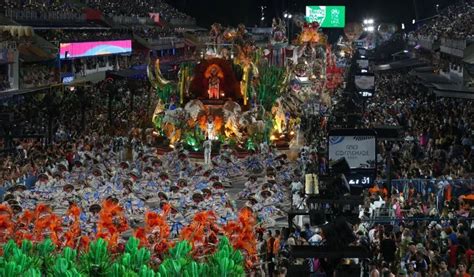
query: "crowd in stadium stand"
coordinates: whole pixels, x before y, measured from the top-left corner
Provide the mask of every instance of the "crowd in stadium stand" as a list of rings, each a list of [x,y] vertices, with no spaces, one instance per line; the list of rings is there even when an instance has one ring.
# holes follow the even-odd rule
[[[21,83],[23,88],[32,88],[50,85],[58,82],[58,77],[55,71],[54,67],[44,65],[34,64],[33,65],[25,66],[21,68],[20,73],[20,77]]]
[[[65,20],[82,19],[83,15],[82,10],[71,2],[67,1],[33,0],[29,1],[7,1],[3,7],[6,10],[16,13],[16,15],[12,15],[14,13],[8,14],[14,17],[19,17],[25,20],[52,20],[56,19],[61,20]]]
[[[4,91],[10,89],[10,83],[8,79],[8,75],[1,73],[0,74],[0,91]]]
[[[472,100],[449,98],[439,98],[431,94],[406,73],[391,72],[378,74],[376,80],[376,96],[369,102],[364,118],[364,126],[371,127],[384,125],[404,127],[405,133],[402,141],[380,143],[378,149],[380,155],[382,168],[373,187],[364,192],[365,198],[364,204],[360,208],[361,223],[353,226],[357,239],[355,244],[369,247],[371,254],[370,264],[365,265],[371,276],[446,276],[471,276],[474,272],[474,230],[471,224],[474,213],[472,206],[474,150],[472,141],[474,137],[474,113]],[[302,223],[291,230],[284,228],[278,237],[282,246],[276,251],[264,246],[262,250],[263,260],[276,255],[279,259],[274,269],[283,273],[288,263],[288,245],[320,245],[323,241],[320,228],[314,228]],[[296,209],[306,208],[302,182],[295,179],[292,184],[293,204]],[[315,273],[321,271],[325,261],[316,259],[306,259],[295,262],[307,264]],[[374,219],[383,216],[396,219],[386,222],[378,222]],[[267,239],[259,240],[263,245],[271,243],[273,239],[267,235]],[[387,181],[390,171],[393,177],[391,192]],[[311,162],[311,159],[299,159],[304,163]],[[314,159],[320,168],[318,158]]]
[[[86,104],[89,108],[85,110],[85,117],[93,120],[89,120],[85,126],[86,130],[82,130],[81,119],[80,100],[75,92],[66,93],[63,98],[61,107],[56,107],[58,115],[53,125],[54,130],[58,130],[58,134],[62,137],[66,137],[75,140],[83,133],[91,135],[99,131],[96,135],[105,133],[103,126],[109,125],[107,110],[107,93],[99,93],[102,84],[83,89],[87,95]],[[14,118],[18,121],[22,123],[21,129],[28,134],[38,134],[45,135],[46,130],[47,118],[45,111],[45,107],[50,103],[43,103],[36,95],[25,97],[21,104],[13,103],[7,106],[2,106],[2,112],[6,112],[13,113]],[[129,119],[122,116],[128,111],[129,105],[129,94],[122,88],[117,91],[123,101],[115,101],[113,107],[115,116],[112,123],[117,128],[113,128],[118,136],[126,136],[129,132],[125,124]],[[18,141],[15,146],[24,149],[31,149],[36,152],[33,147],[44,145],[44,140],[33,140]],[[144,98],[136,97],[135,102],[136,106],[144,105]],[[139,113],[143,111],[130,112],[130,117],[139,117],[134,113]],[[17,171],[10,171],[16,177],[8,179],[11,180],[20,177],[14,173]],[[4,173],[9,174],[7,168],[3,167]],[[14,156],[20,159],[21,156]],[[21,170],[21,174],[26,173]]]
[[[110,16],[121,16],[144,17],[149,17],[149,13],[159,13],[165,20],[176,19],[185,19],[189,18],[187,15],[179,11],[162,0],[145,1],[137,0],[122,2],[118,1],[106,0],[87,0],[87,5],[91,7],[102,11],[105,15]]]
[[[56,11],[64,11],[67,9],[71,9],[72,7],[68,1],[62,1],[40,0],[32,0],[30,1],[5,1],[5,7],[18,9],[25,10],[33,10],[37,12]]]
[[[53,42],[70,42],[93,41],[120,40],[121,39],[131,39],[131,32],[128,30],[115,29],[111,30],[39,30],[34,32],[47,40]]]
[[[157,27],[150,28],[146,28],[136,27],[134,28],[133,29],[133,33],[143,38],[150,39],[154,39],[162,37],[174,37],[178,34],[171,29],[167,28],[155,28]]]
[[[70,42],[93,41],[122,40],[120,39],[131,39],[133,34],[146,39],[156,39],[164,37],[175,37],[177,33],[170,29],[155,27],[136,27],[132,29],[121,29],[99,30],[37,30],[35,33],[41,36],[51,42]]]
[[[421,86],[415,83],[412,77],[405,74],[379,74],[377,81],[377,94],[368,106],[365,118],[367,126],[391,125],[404,127],[405,133],[405,141],[391,144],[392,160],[392,170],[397,178],[415,178],[449,176],[453,178],[464,178],[468,172],[473,172],[472,153],[471,149],[474,126],[474,112],[471,108],[473,104],[472,100],[449,98],[437,98]],[[380,147],[380,153],[387,158],[388,147]]]
[[[456,39],[469,39],[473,37],[474,31],[474,2],[471,0],[466,1],[460,1],[457,4],[448,6],[448,7],[440,12],[439,16],[432,19],[430,23],[425,24],[415,31],[415,35],[425,37],[429,37],[433,39],[441,38]]]

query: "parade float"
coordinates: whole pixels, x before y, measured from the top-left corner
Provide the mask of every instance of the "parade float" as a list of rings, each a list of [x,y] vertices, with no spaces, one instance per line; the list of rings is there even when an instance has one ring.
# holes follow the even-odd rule
[[[152,119],[159,137],[163,139],[163,145],[173,148],[178,144],[182,144],[186,149],[193,151],[202,151],[206,141],[211,141],[213,146],[225,143],[236,149],[244,151],[255,150],[263,143],[286,147],[296,136],[304,105],[316,102],[326,106],[330,105],[330,92],[342,83],[342,71],[338,69],[326,37],[320,32],[318,23],[305,24],[297,40],[290,48],[286,39],[284,26],[276,19],[273,26],[273,30],[268,49],[260,49],[255,46],[243,25],[233,28],[224,29],[218,24],[213,25],[210,32],[211,40],[205,45],[200,58],[195,64],[181,63],[177,82],[166,81],[162,76],[158,59],[148,66],[148,78],[160,99],[157,105]]]

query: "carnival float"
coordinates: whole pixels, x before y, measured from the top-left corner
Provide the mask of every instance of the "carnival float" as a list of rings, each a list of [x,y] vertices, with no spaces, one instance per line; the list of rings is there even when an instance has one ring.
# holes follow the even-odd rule
[[[149,80],[159,96],[159,100],[152,119],[158,135],[163,139],[164,145],[173,148],[180,144],[190,151],[202,151],[206,140],[221,144],[225,143],[242,151],[256,150],[263,144],[285,147],[296,138],[302,114],[311,110],[318,114],[321,106],[331,106],[330,95],[342,82],[342,69],[337,67],[335,57],[325,35],[321,32],[317,23],[304,24],[296,40],[289,43],[285,34],[285,27],[281,21],[274,20],[272,34],[267,48],[260,48],[255,45],[243,25],[233,28],[224,28],[218,24],[212,25],[209,41],[201,52],[200,59],[195,63],[181,63],[177,82],[170,82],[162,77],[159,60],[150,63],[147,70]]]

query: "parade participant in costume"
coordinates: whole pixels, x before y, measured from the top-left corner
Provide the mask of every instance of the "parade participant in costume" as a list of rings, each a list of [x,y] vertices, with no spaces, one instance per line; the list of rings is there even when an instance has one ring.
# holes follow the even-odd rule
[[[164,172],[162,172],[161,174],[160,172],[159,178],[160,178],[157,182],[159,189],[162,190],[166,191],[169,190],[171,183],[170,179],[169,181],[169,177],[168,173]]]
[[[13,186],[11,190],[10,190],[12,197],[13,195],[12,200],[14,200],[18,203],[21,203],[30,202],[31,197],[29,191],[27,191],[27,187],[22,184],[18,184],[14,186]]]
[[[239,193],[239,197],[240,199],[244,199],[248,198],[251,194],[255,194],[258,190],[259,189],[259,185],[257,181],[257,177],[252,175],[253,176],[250,176],[248,180],[244,185],[244,190]]]
[[[156,179],[158,177],[154,171],[153,173],[153,167],[150,165],[146,165],[144,168],[142,175],[142,179],[148,181],[150,181]]]
[[[204,152],[204,163],[209,166],[211,163],[212,144],[212,140],[210,139],[206,139],[203,144]]]
[[[195,189],[200,190],[207,188],[209,188],[211,184],[210,183],[210,178],[209,178],[212,171],[211,170],[207,170],[194,182],[195,184]]]
[[[63,190],[61,193],[57,193],[57,198],[60,202],[62,207],[68,207],[69,205],[69,203],[73,203],[78,201],[79,200],[76,193],[74,189],[74,186],[70,184],[66,184],[63,188]]]
[[[81,223],[81,228],[88,236],[93,238],[97,232],[98,223],[99,221],[99,213],[101,209],[101,207],[99,204],[95,203],[96,204],[91,204],[87,210],[80,215]]]
[[[214,121],[212,116],[209,116],[206,125],[206,130],[207,138],[210,140],[214,140],[215,138],[215,130]]]
[[[59,170],[57,170],[53,172],[53,176],[52,185],[54,187],[63,187],[66,183],[65,178],[63,176],[63,172]]]

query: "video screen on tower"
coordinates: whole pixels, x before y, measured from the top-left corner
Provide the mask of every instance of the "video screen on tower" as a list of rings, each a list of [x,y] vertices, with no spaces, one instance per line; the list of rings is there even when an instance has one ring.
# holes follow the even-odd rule
[[[336,161],[342,158],[345,158],[348,164],[351,169],[368,169],[375,168],[376,164],[376,139],[375,135],[361,135],[333,136],[329,135],[329,161],[331,162]]]
[[[306,6],[306,21],[310,23],[314,22],[318,22],[322,28],[345,28],[345,6]]]
[[[365,59],[358,59],[357,61],[356,59],[357,66],[358,64],[359,69],[368,69],[369,67],[369,60]]]
[[[367,74],[365,75],[355,75],[355,85],[358,90],[369,90],[373,91],[375,88],[375,77],[372,73],[372,75]]]

